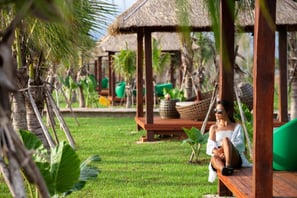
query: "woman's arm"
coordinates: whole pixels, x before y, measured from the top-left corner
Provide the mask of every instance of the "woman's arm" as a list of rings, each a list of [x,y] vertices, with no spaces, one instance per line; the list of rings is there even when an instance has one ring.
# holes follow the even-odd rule
[[[216,149],[218,147],[216,141],[215,142],[216,138],[215,134],[216,130],[216,125],[212,125],[210,128],[209,132],[209,136],[206,149],[206,153],[209,155],[213,156],[214,154],[214,149]]]

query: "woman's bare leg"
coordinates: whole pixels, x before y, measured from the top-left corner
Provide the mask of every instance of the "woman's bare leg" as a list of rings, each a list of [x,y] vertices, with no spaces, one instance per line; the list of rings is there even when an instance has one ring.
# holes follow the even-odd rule
[[[213,156],[212,158],[211,156],[211,163],[213,167],[217,170],[221,170],[220,171],[224,168],[225,164],[225,163],[221,158],[217,156]]]
[[[240,166],[239,161],[240,163],[240,157],[238,152],[232,143],[229,139],[230,138],[224,138],[222,142],[222,146],[224,151],[225,159],[225,166],[228,167],[236,167]]]

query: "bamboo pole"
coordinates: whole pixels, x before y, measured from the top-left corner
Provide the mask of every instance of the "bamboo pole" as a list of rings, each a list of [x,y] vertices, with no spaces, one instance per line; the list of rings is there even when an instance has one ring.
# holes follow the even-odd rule
[[[65,121],[61,115],[61,114],[54,101],[48,89],[46,89],[46,94],[52,107],[53,107],[53,110],[61,125],[69,143],[72,148],[75,149],[75,143],[73,138],[70,132],[68,127],[67,126]]]
[[[37,118],[41,126],[47,141],[48,141],[49,144],[52,149],[55,145],[47,129],[43,123],[42,118],[39,112],[35,102],[30,91],[30,87],[26,92],[28,96],[30,102]]]

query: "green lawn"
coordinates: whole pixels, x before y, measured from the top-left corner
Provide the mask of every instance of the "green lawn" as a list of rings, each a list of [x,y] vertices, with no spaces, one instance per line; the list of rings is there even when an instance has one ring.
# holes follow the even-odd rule
[[[163,197],[201,197],[206,194],[216,194],[217,183],[212,184],[207,182],[208,172],[208,162],[209,158],[205,153],[205,144],[201,153],[202,164],[189,164],[188,161],[191,151],[189,145],[182,145],[179,140],[162,141],[151,143],[136,143],[145,132],[137,132],[135,123],[133,118],[112,118],[108,117],[92,118],[78,118],[81,126],[77,126],[74,118],[65,118],[65,119],[76,142],[77,152],[81,160],[85,160],[90,155],[98,154],[103,160],[95,164],[101,171],[101,172],[96,180],[88,182],[85,187],[81,191],[73,193],[69,197],[75,198],[104,197]],[[2,183],[0,187],[0,197],[4,197],[5,188],[3,180],[0,179]],[[67,140],[62,132],[59,139]]]

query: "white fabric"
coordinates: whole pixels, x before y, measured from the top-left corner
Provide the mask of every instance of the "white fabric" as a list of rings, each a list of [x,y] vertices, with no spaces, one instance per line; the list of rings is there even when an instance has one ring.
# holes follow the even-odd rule
[[[206,153],[211,156],[213,156],[212,152],[214,148],[217,148],[222,145],[222,140],[224,137],[228,137],[238,151],[242,160],[242,167],[251,167],[252,165],[247,159],[245,156],[244,151],[245,153],[244,135],[242,126],[238,123],[235,127],[233,132],[228,130],[224,131],[216,132],[216,141],[209,139],[208,140],[206,149]],[[210,182],[214,182],[217,176],[216,172],[212,169],[211,164],[209,164],[209,176],[208,181]]]

